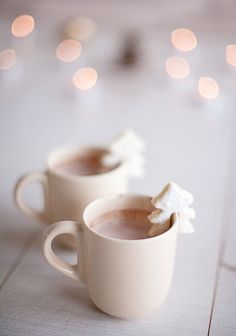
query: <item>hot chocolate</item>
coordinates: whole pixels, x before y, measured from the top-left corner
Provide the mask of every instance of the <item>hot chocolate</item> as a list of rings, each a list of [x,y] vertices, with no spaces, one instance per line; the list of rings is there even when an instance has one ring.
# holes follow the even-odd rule
[[[103,154],[95,152],[91,152],[91,153],[82,154],[57,163],[54,168],[57,171],[62,174],[72,175],[87,176],[95,175],[99,174],[106,173],[117,167],[117,165],[109,166],[105,166],[102,162],[102,160]]]
[[[149,238],[148,233],[151,226],[152,225],[148,219],[149,211],[140,209],[121,209],[108,212],[98,217],[92,222],[91,227],[93,230],[105,236],[120,239],[134,240],[139,239]]]

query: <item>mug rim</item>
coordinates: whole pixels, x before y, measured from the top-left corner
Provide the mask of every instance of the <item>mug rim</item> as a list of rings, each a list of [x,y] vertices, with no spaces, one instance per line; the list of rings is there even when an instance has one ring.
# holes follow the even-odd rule
[[[88,223],[86,223],[85,217],[90,207],[93,207],[95,203],[101,202],[105,200],[113,199],[119,197],[136,197],[146,199],[150,199],[150,203],[151,202],[152,196],[147,195],[143,194],[133,193],[121,193],[117,194],[111,194],[100,197],[90,202],[85,208],[83,212],[82,219],[82,225],[84,224],[88,230],[94,234],[95,235],[103,239],[114,242],[115,243],[130,243],[134,244],[147,243],[154,240],[161,240],[165,238],[172,233],[172,231],[176,229],[178,222],[178,214],[174,212],[171,216],[171,220],[173,220],[173,222],[170,228],[165,232],[159,235],[151,237],[138,239],[123,239],[111,237],[105,235],[97,232],[98,231],[93,230]]]
[[[46,163],[47,171],[57,176],[62,178],[73,179],[95,179],[110,175],[116,174],[116,173],[125,169],[126,163],[126,161],[121,159],[118,164],[117,166],[106,172],[97,174],[87,175],[77,175],[62,173],[57,171],[53,166],[51,162],[52,161],[54,156],[58,155],[59,156],[63,154],[64,153],[80,153],[83,151],[90,150],[88,149],[100,150],[109,151],[109,148],[106,146],[92,145],[94,144],[78,145],[69,144],[54,149],[49,152]]]

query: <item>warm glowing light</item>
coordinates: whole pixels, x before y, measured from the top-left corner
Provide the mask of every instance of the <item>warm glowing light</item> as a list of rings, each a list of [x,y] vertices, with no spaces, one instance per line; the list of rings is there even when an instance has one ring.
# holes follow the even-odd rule
[[[219,94],[219,87],[217,81],[210,77],[201,77],[198,82],[198,89],[199,93],[203,98],[208,99],[212,99],[216,98]]]
[[[11,30],[13,35],[20,38],[25,37],[31,33],[34,29],[35,24],[34,19],[32,16],[28,15],[22,15],[17,17],[16,17],[12,24]]]
[[[166,70],[170,77],[177,79],[182,79],[188,76],[190,72],[190,68],[188,63],[184,58],[176,57],[171,57],[167,59],[165,64]]]
[[[81,50],[81,44],[77,41],[72,39],[68,39],[60,43],[57,48],[56,53],[57,58],[65,62],[71,62],[75,60],[80,56]]]
[[[172,43],[176,49],[183,51],[190,51],[194,49],[197,45],[197,40],[196,36],[191,30],[184,28],[179,28],[172,32],[171,39]]]
[[[16,55],[15,50],[11,49],[5,49],[0,52],[0,70],[7,70],[11,68],[15,65],[16,61]]]
[[[73,83],[78,89],[85,90],[91,89],[96,83],[97,81],[97,72],[95,69],[89,68],[81,68],[74,74],[73,79]]]
[[[78,39],[80,41],[85,41],[89,39],[95,34],[96,30],[96,23],[91,19],[87,17],[79,17],[69,21],[69,22],[66,27],[66,32],[68,36],[74,39]]]
[[[228,45],[226,48],[226,60],[228,64],[234,67],[236,67],[236,45]]]

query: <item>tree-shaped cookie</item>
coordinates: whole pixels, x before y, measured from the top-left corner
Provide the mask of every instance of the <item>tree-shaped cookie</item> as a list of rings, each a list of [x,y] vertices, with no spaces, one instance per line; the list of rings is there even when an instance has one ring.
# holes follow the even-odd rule
[[[143,153],[145,150],[145,145],[142,139],[131,129],[126,129],[121,133],[114,139],[109,147],[111,153],[104,156],[103,160],[103,164],[107,166],[111,166],[117,163],[122,160],[126,162],[128,172],[132,176],[138,177],[143,176],[144,172],[143,168],[145,160],[144,161]]]
[[[179,218],[178,231],[184,233],[194,233],[194,226],[190,223],[190,219],[195,218],[195,211],[188,206],[193,203],[193,195],[189,192],[179,187],[176,183],[170,182],[163,189],[159,194],[152,198],[152,202],[153,206],[157,209],[152,212],[148,217],[150,221],[153,225],[149,231],[149,236],[157,235],[166,231],[170,228],[170,218],[173,213],[177,213]]]

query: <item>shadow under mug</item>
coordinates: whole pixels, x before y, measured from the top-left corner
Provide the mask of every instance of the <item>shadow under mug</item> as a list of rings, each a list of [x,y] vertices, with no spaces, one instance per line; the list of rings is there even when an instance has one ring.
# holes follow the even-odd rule
[[[19,179],[15,187],[14,194],[15,202],[18,208],[26,215],[41,222],[50,224],[56,221],[67,219],[70,220],[81,221],[83,211],[87,204],[93,200],[104,195],[113,193],[126,192],[127,188],[128,176],[125,162],[121,161],[116,167],[107,172],[95,175],[80,176],[60,173],[54,168],[57,164],[74,158],[81,155],[85,156],[91,154],[91,152],[103,155],[109,152],[108,148],[87,146],[89,147],[66,147],[53,151],[49,156],[47,162],[47,167],[46,172],[34,172],[26,175]],[[22,193],[24,188],[32,182],[38,182],[42,185],[44,200],[44,209],[39,211],[25,204]]]
[[[171,219],[171,228],[161,235],[149,238],[134,240],[125,240],[108,237],[94,231],[91,227],[91,223],[99,216],[112,210],[132,208],[153,211],[154,209],[151,203],[151,197],[127,193],[106,196],[96,200],[89,204],[84,211],[82,223],[67,221],[58,222],[50,226],[45,232],[42,239],[42,247],[45,258],[55,268],[66,275],[86,285],[91,299],[97,307],[106,313],[121,318],[132,318],[141,317],[158,309],[167,296],[171,282],[174,264],[176,249],[178,215],[174,214]],[[52,251],[52,241],[60,234],[63,239],[63,234],[69,234],[75,238],[79,262],[73,266],[60,258]]]

